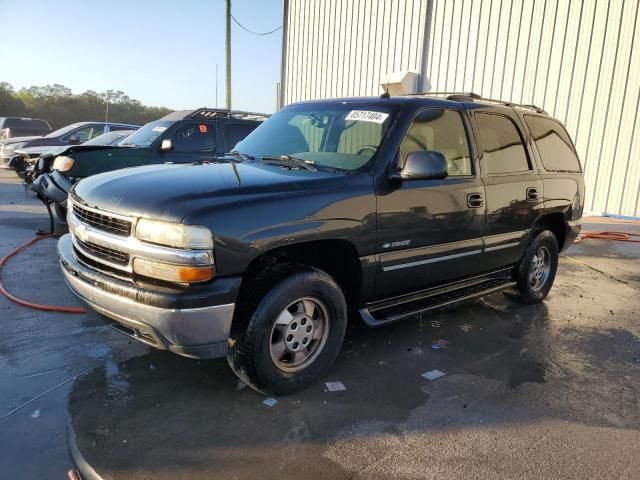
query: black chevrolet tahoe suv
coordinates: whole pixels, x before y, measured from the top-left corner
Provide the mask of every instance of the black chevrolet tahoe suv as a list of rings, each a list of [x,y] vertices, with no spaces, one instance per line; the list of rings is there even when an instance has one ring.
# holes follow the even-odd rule
[[[82,180],[70,191],[68,221],[70,233],[59,240],[58,253],[64,276],[71,289],[95,310],[115,320],[115,327],[148,345],[193,358],[227,357],[230,366],[243,381],[265,394],[287,394],[304,388],[325,374],[341,349],[349,312],[374,327],[405,319],[444,305],[510,287],[518,290],[523,303],[541,302],[548,294],[556,274],[559,253],[576,239],[584,203],[584,183],[576,150],[563,125],[538,108],[483,99],[471,93],[439,97],[426,95],[372,98],[347,98],[293,104],[278,111],[236,146],[235,151],[209,164],[148,166],[101,174]]]

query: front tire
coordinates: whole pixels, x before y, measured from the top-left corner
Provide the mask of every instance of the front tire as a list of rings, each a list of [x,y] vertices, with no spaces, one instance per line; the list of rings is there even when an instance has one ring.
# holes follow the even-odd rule
[[[523,302],[529,304],[541,302],[548,294],[553,284],[557,272],[559,252],[557,241],[553,233],[547,229],[538,233],[528,247],[517,271],[517,285],[520,292],[520,297]]]
[[[331,276],[321,270],[310,267],[306,267],[279,279],[257,303],[256,307],[243,318],[236,319],[247,327],[232,339],[227,359],[234,372],[246,383],[259,392],[274,395],[287,395],[304,389],[317,381],[332,365],[340,350],[344,337],[347,321],[347,308],[343,292]]]

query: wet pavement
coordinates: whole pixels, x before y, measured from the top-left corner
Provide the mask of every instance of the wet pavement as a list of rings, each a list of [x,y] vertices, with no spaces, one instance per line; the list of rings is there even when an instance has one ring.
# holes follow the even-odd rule
[[[639,245],[587,240],[564,253],[554,288],[545,304],[526,306],[518,303],[508,291],[374,331],[352,321],[342,352],[323,382],[299,394],[280,398],[272,408],[262,403],[266,398],[239,383],[224,360],[196,361],[149,349],[112,330],[98,314],[75,315],[39,312],[14,305],[0,296],[0,478],[40,479],[64,478],[71,463],[67,447],[67,423],[71,426],[80,453],[104,479],[403,478],[638,478],[640,461],[640,249]],[[63,283],[55,261],[55,241],[48,238],[8,264],[2,276],[9,290],[35,301],[67,305],[78,305]],[[0,255],[31,238],[35,229],[47,227],[44,208],[32,197],[26,197],[13,173],[0,170]],[[640,232],[639,225],[584,224],[586,229]],[[329,393],[323,384],[329,381],[341,381],[347,390]],[[446,375],[430,382],[420,374],[437,368]]]

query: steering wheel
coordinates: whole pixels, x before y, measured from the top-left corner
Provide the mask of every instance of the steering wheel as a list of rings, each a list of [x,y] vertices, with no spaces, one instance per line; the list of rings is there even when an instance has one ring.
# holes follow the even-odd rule
[[[357,155],[363,154],[362,153],[363,151],[368,149],[373,151],[373,153],[374,155],[377,151],[378,147],[375,145],[364,145],[357,151]]]

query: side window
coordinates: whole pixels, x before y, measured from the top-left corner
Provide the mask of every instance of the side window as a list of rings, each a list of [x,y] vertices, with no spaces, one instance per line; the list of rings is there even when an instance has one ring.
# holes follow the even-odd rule
[[[194,123],[188,123],[178,127],[171,137],[174,152],[192,152],[212,150],[215,148],[215,130],[211,125]]]
[[[522,142],[522,138],[514,122],[504,115],[483,113],[477,113],[475,117],[484,153],[483,158],[483,166],[487,174],[513,173],[529,171],[530,167],[525,148]]]
[[[447,160],[448,168],[448,176],[459,176],[472,175],[471,159],[468,141],[461,116],[457,111],[442,109],[424,109],[414,119],[405,136],[400,146],[400,163],[404,165],[407,155],[415,151],[436,151],[442,153]]]
[[[549,118],[530,115],[525,115],[524,119],[533,137],[534,142],[540,155],[545,169],[549,171],[559,171],[580,172],[581,169],[578,157],[568,134],[562,125],[556,121]]]
[[[256,128],[256,125],[246,124],[227,124],[223,126],[224,137],[226,142],[227,150],[232,151],[238,142],[242,141],[244,138]]]
[[[80,142],[85,142],[94,138],[104,133],[104,125],[89,125],[83,127],[68,135],[64,140],[69,140],[73,137],[77,137]]]

